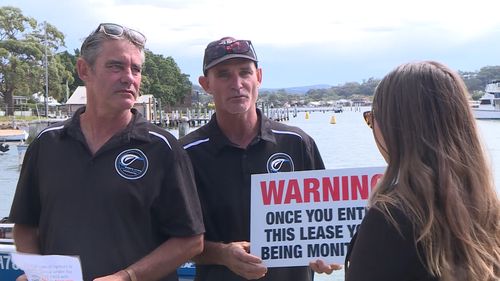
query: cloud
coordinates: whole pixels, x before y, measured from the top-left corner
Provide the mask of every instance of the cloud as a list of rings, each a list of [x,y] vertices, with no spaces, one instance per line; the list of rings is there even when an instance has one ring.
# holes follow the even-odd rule
[[[494,12],[500,10],[500,0],[478,0],[464,3],[450,0],[422,0],[418,1],[402,0],[357,0],[343,1],[321,0],[255,0],[246,2],[230,0],[53,0],[3,0],[8,4],[19,7],[28,15],[52,23],[66,35],[67,46],[71,50],[80,46],[82,39],[102,22],[116,22],[143,32],[148,39],[146,46],[154,52],[173,57],[177,61],[183,72],[190,74],[193,81],[201,72],[200,68],[204,47],[209,42],[227,35],[252,40],[266,72],[265,83],[298,83],[294,85],[313,83],[330,83],[338,81],[356,81],[373,76],[381,76],[397,64],[409,60],[433,58],[469,70],[477,69],[486,61],[496,64],[497,55],[493,46],[498,46],[500,38],[500,17],[495,17]],[[345,69],[331,74],[332,64],[337,69]]]

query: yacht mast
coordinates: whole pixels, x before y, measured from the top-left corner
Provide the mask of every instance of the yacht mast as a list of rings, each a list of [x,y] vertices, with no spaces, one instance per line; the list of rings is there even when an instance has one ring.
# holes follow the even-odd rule
[[[47,34],[47,23],[48,22],[44,21],[45,39],[44,46],[45,44],[45,96],[44,100],[45,106],[45,117],[48,117],[48,60],[47,47],[48,43]]]

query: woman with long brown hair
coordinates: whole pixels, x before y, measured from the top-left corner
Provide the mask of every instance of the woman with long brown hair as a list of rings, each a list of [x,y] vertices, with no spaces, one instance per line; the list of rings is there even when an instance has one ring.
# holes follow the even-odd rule
[[[491,172],[468,101],[469,96],[462,80],[456,73],[438,62],[426,61],[403,64],[385,76],[376,88],[372,110],[365,113],[365,119],[372,129],[378,147],[388,164],[387,170],[369,200],[370,208],[351,244],[350,252],[346,260],[346,281],[375,280],[452,280],[487,281],[500,280],[500,203],[495,190]]]

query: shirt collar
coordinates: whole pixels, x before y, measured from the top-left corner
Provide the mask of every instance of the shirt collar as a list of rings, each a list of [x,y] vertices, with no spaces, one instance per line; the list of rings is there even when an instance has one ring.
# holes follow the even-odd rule
[[[131,109],[132,115],[132,119],[123,131],[117,134],[121,141],[130,142],[131,139],[136,139],[142,141],[150,142],[151,138],[147,125],[149,121],[143,118],[141,114],[134,108]],[[85,112],[85,106],[78,109],[74,114],[72,118],[64,122],[64,134],[66,134],[78,139],[84,140],[83,132],[82,131],[80,121],[80,117],[83,112]]]
[[[262,140],[271,142],[276,144],[276,140],[271,128],[271,120],[266,116],[262,114],[261,110],[257,108],[257,113],[260,124],[259,132],[255,139],[251,142],[250,146],[254,145]],[[214,145],[217,151],[219,151],[225,147],[228,146],[234,147],[230,140],[225,136],[218,125],[216,118],[216,113],[214,113],[208,125],[210,129],[209,134],[210,139],[214,141]]]
[[[262,139],[273,143],[276,144],[276,139],[274,134],[272,131],[272,120],[270,120],[267,116],[263,115],[260,109],[257,109],[257,113],[261,122],[260,129],[260,135]]]

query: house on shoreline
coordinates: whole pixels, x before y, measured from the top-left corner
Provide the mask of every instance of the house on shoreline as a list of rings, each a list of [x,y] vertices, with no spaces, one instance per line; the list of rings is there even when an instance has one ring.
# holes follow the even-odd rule
[[[148,121],[155,120],[156,101],[153,95],[141,95],[137,100],[134,106]],[[66,102],[65,107],[68,116],[72,116],[78,109],[86,104],[86,90],[85,86],[78,86],[77,88]]]

